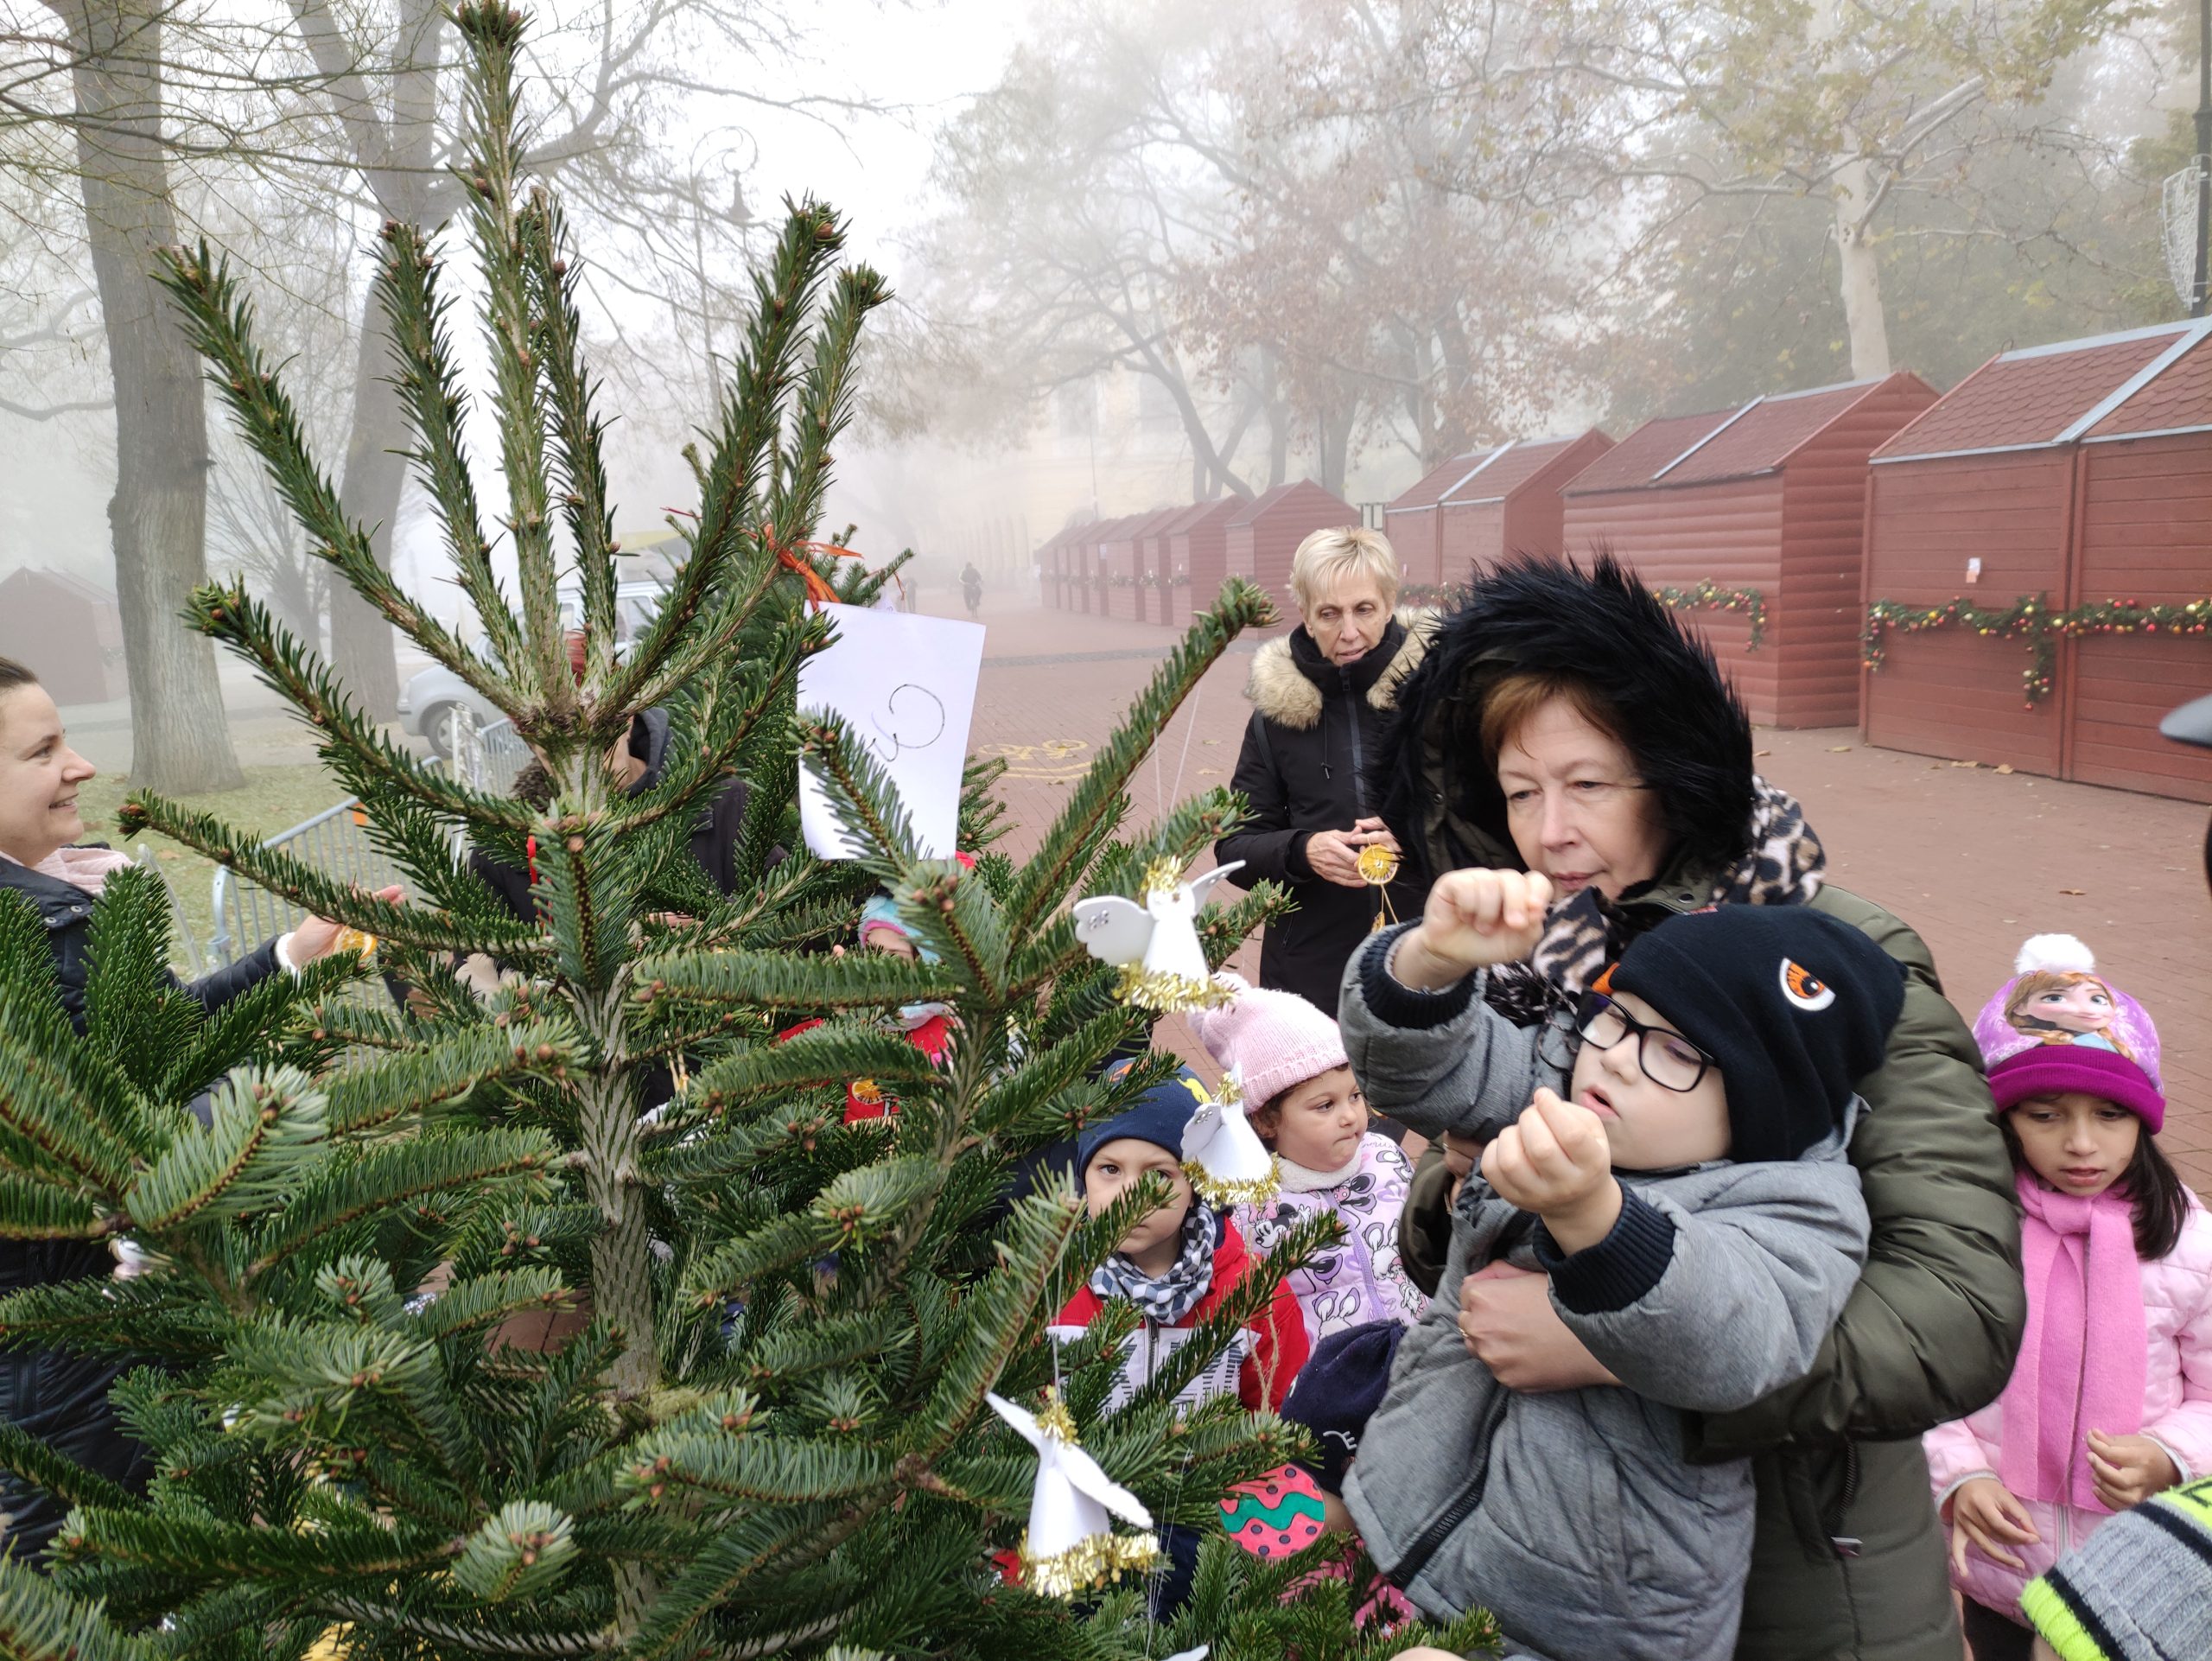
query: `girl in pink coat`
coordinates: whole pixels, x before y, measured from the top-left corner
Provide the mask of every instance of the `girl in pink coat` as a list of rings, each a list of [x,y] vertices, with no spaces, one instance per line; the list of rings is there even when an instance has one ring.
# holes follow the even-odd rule
[[[2157,1031],[2144,1009],[2098,973],[2088,949],[2071,936],[2044,935],[2026,942],[2012,980],[1986,1005],[1974,1027],[2018,1177],[2029,1318],[2018,1359],[2000,1399],[1979,1412],[1929,1432],[1924,1441],[1939,1511],[1951,1531],[1952,1580],[1965,1597],[1966,1633],[1976,1661],[2028,1658],[2034,1640],[2018,1609],[2022,1590],[2113,1515],[2178,1483],[2212,1473],[2212,1221],[2155,1143],[2164,1117]]]

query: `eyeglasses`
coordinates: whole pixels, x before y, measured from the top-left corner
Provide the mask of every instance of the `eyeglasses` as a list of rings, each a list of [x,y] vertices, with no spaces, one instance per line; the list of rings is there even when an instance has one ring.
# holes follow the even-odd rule
[[[1655,1084],[1673,1092],[1687,1092],[1696,1088],[1715,1060],[1683,1036],[1667,1028],[1638,1021],[1609,997],[1593,993],[1586,996],[1577,1015],[1577,1028],[1586,1043],[1609,1051],[1633,1033],[1638,1040],[1637,1058],[1640,1071]]]

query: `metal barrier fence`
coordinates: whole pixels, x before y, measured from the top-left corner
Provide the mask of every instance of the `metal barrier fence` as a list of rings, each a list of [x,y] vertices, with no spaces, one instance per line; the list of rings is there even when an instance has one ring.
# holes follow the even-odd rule
[[[357,797],[349,799],[263,841],[262,847],[283,851],[340,881],[371,889],[404,880],[404,872],[366,834],[367,817]],[[306,913],[226,868],[216,869],[211,899],[214,926],[207,953],[211,965],[231,961],[262,941],[294,927]],[[452,764],[457,774],[480,791],[501,795],[510,793],[517,775],[534,757],[508,720],[501,718],[470,732]],[[171,898],[180,938],[189,943],[191,933]]]
[[[511,793],[518,773],[535,758],[507,718],[501,717],[467,733],[453,762],[457,774],[485,793],[504,796]]]
[[[135,856],[137,863],[151,873],[159,881],[168,902],[171,925],[170,966],[184,979],[193,979],[206,972],[211,964],[203,958],[193,928],[176,893],[149,844],[139,843]]]

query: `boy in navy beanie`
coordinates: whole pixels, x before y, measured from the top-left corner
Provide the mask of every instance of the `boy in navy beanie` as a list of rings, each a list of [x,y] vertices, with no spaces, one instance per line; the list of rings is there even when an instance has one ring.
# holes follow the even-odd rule
[[[1510,1642],[1560,1661],[1679,1661],[1732,1651],[1750,1565],[1754,1494],[1749,1460],[1692,1466],[1683,1457],[1683,1414],[1733,1410],[1804,1377],[1864,1264],[1870,1221],[1844,1147],[1858,1106],[1853,1082],[1877,1069],[1904,999],[1902,969],[1865,933],[1805,907],[1733,906],[1670,919],[1633,943],[1577,1010],[1573,1056],[1545,1057],[1531,1104],[1493,1136],[1459,1198],[1449,1257],[1427,1316],[1402,1343],[1387,1395],[1365,1427],[1344,1496],[1372,1557],[1427,1614],[1445,1619],[1488,1606]],[[1470,1350],[1458,1325],[1462,1279],[1497,1260],[1548,1274],[1552,1301],[1568,1327],[1619,1382],[1615,1385],[1538,1394],[1509,1391]]]

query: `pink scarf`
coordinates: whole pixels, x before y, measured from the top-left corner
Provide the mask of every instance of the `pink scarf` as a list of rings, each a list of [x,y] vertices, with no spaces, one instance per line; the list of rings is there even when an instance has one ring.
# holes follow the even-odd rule
[[[2019,1497],[2109,1512],[2096,1499],[2085,1441],[2089,1430],[2126,1435],[2140,1430],[2147,1375],[2146,1327],[2129,1196],[2117,1186],[2089,1199],[2050,1191],[2024,1169],[2016,1181],[2024,1212],[2022,1242],[2028,1319],[2018,1361],[2001,1398],[2003,1436],[1999,1476]]]
[[[112,850],[64,846],[29,868],[40,873],[78,888],[95,898],[100,897],[107,875],[134,862],[130,856]],[[15,857],[0,850],[0,858],[21,864]]]

